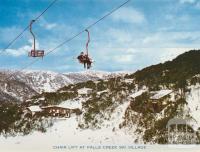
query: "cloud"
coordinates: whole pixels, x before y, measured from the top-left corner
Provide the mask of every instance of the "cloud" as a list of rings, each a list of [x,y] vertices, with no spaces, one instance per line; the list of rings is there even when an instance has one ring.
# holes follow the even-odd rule
[[[196,31],[192,31],[194,32],[159,32],[147,35],[145,38],[143,38],[142,44],[146,46],[147,47],[155,46],[160,47],[172,47],[185,45],[190,46],[199,46],[200,35],[199,37],[200,32]]]
[[[23,30],[14,26],[11,27],[8,27],[0,28],[0,41],[6,43],[10,42],[12,40],[17,36],[15,35],[19,33]]]
[[[200,2],[197,2],[196,4],[196,8],[199,9],[200,9]]]
[[[180,3],[185,4],[183,3],[188,3],[192,4],[196,2],[196,0],[180,0]]]
[[[58,25],[55,23],[51,23],[53,24],[46,24],[45,27],[46,29],[50,30],[56,27]]]
[[[163,48],[162,50],[163,52],[160,56],[160,62],[170,61],[177,57],[179,55],[187,51],[195,49],[193,48]]]
[[[179,23],[182,22],[186,22],[187,23],[192,17],[190,15],[186,14],[177,16],[178,15],[172,14],[166,14],[165,17],[165,19],[170,21],[171,22]]]
[[[47,30],[51,30],[54,29],[59,25],[56,23],[52,23],[48,22],[44,17],[42,18],[41,18],[39,23],[41,24],[39,25]]]
[[[125,7],[120,9],[111,16],[114,21],[120,21],[133,24],[136,23],[143,23],[145,21],[145,17],[143,13],[130,7]]]
[[[24,46],[18,49],[7,49],[5,53],[7,54],[5,55],[10,55],[14,57],[18,57],[29,53],[27,52],[31,50],[31,47],[27,45]]]
[[[114,41],[114,40],[119,43],[122,43],[129,42],[133,39],[131,34],[124,30],[122,30],[111,28],[112,29],[107,29],[109,30],[105,33],[106,37],[107,35],[109,39],[110,37],[110,40]]]
[[[91,38],[91,42],[89,45],[90,54],[95,61],[93,68],[107,70],[136,69],[168,60],[173,58],[179,54],[199,46],[200,34],[198,31],[198,18],[186,8],[188,3],[189,7],[197,6],[197,1],[191,0],[180,0],[176,3],[174,3],[170,0],[159,2],[156,0],[156,5],[153,0],[152,3],[153,9],[149,9],[150,5],[146,6],[146,2],[135,1],[136,7],[129,5],[120,9],[111,15],[109,19],[98,24],[90,29]],[[101,5],[95,1],[96,5],[98,5],[98,9],[93,11],[93,3],[90,7],[82,5],[81,11],[79,10],[74,11],[74,8],[70,9],[68,14],[60,14],[60,10],[56,10],[56,12],[51,13],[51,11],[40,19],[34,27],[33,31],[35,32],[36,38],[40,45],[37,49],[44,49],[45,53],[54,48],[77,33],[86,26],[94,22],[105,12],[109,10],[107,6]],[[74,58],[80,51],[85,49],[85,44],[87,40],[87,35],[85,32],[72,41],[55,50],[50,55],[46,56],[43,62],[43,67],[36,65],[32,67],[45,68],[62,71],[79,70],[82,68]],[[27,43],[27,39],[33,39],[28,31],[26,31],[27,36],[23,39],[16,42],[12,47],[13,49],[6,50],[8,55],[15,57],[13,61],[19,61],[21,56],[26,56],[31,49],[32,42]],[[4,41],[6,42],[10,40],[12,35],[16,36],[17,30],[13,28],[13,30],[7,30],[3,35],[5,40],[1,42],[4,47]],[[34,18],[31,16],[37,16],[33,10],[34,15],[26,14],[26,18]],[[55,19],[55,14],[61,15]],[[22,66],[20,61],[17,65]],[[56,7],[53,9],[60,9],[60,7]],[[2,58],[6,58],[5,54]]]
[[[198,0],[180,0],[180,3],[183,4],[191,4],[195,7],[193,8],[200,9],[200,1]]]
[[[91,40],[90,47],[91,52],[90,53],[96,62],[94,63],[100,68],[105,68],[105,64],[107,69],[117,69],[115,70],[124,69],[130,69],[135,70],[153,64],[157,64],[174,58],[178,55],[192,49],[200,47],[199,43],[200,37],[200,32],[196,31],[192,31],[188,32],[184,31],[168,31],[148,32],[144,33],[143,31],[138,33],[134,29],[130,29],[126,31],[126,29],[122,28],[116,28],[110,27],[109,30],[106,26],[106,29],[103,29],[104,33],[100,31],[94,34],[98,35],[98,40],[96,41]]]
[[[117,55],[113,57],[116,62],[121,63],[127,63],[125,64],[130,63],[133,61],[134,57],[134,55],[132,54],[126,54],[124,55]]]
[[[25,45],[17,49],[8,49],[3,53],[6,55],[10,55],[14,57],[20,57],[18,56],[28,55],[28,51],[29,53],[30,51],[33,47],[34,46],[30,46],[33,45],[32,42],[32,40],[30,40],[28,41],[31,45]],[[36,40],[36,49],[39,48],[39,44]]]

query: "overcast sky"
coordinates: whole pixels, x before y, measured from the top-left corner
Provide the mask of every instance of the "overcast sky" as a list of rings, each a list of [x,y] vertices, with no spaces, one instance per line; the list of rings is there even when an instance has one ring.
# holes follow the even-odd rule
[[[116,71],[134,71],[150,65],[169,60],[186,51],[200,48],[200,0],[133,0],[122,8],[90,29],[91,39],[89,46],[89,52],[95,62],[92,68],[95,70]],[[110,11],[110,10],[124,2],[125,0],[58,0],[33,26],[33,30],[37,37],[37,49],[43,49],[47,52],[74,35]],[[52,0],[0,0],[0,49],[2,49],[20,32],[28,25],[31,19],[33,19],[47,7]],[[75,58],[80,52],[85,50],[85,44],[87,40],[87,34],[85,32],[69,43],[58,49],[27,69],[47,70],[51,70],[59,72],[78,71],[83,70],[83,66],[79,64]],[[26,31],[21,38],[16,41],[9,49],[0,56],[0,63],[1,69],[20,69],[36,60],[27,56],[32,46],[32,38],[28,30]]]

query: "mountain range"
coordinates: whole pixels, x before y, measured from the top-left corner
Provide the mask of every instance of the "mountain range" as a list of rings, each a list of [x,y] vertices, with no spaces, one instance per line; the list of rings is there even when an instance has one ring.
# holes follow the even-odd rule
[[[91,130],[95,131],[90,134],[84,134],[84,139],[96,144],[107,143],[120,143],[125,138],[132,143],[152,143],[165,144],[169,142],[167,136],[169,132],[167,131],[168,122],[173,119],[189,119],[188,128],[188,132],[194,135],[195,143],[200,144],[200,107],[200,50],[192,50],[180,55],[171,61],[150,66],[132,73],[112,73],[91,71],[76,73],[59,74],[48,72],[24,72],[11,79],[12,83],[12,93],[19,89],[22,99],[24,94],[29,94],[29,100],[22,102],[22,105],[30,106],[34,105],[43,106],[47,106],[69,104],[72,106],[79,105],[81,112],[77,115],[69,118],[55,129],[62,128],[64,124],[73,130],[73,136],[78,140],[80,135]],[[21,132],[25,128],[26,135],[31,131],[24,127],[26,119],[20,117],[16,120],[20,125],[17,126]],[[32,123],[37,120],[41,123],[41,118],[36,117],[27,119],[31,122],[28,126],[33,129],[35,124],[38,128],[38,124]],[[10,82],[1,82],[2,92],[9,95],[7,90],[5,89]],[[80,91],[84,89],[93,90],[84,96]],[[49,124],[42,123],[44,129],[48,129]],[[69,122],[74,125],[68,125]],[[20,86],[24,86],[22,90]],[[11,94],[13,99],[15,96]],[[101,139],[97,139],[100,135]],[[32,91],[36,93],[31,94]],[[124,137],[119,138],[120,135]],[[13,128],[11,127],[12,133]],[[71,143],[70,139],[68,142]]]
[[[4,101],[21,102],[35,95],[39,94],[43,92],[53,92],[57,90],[58,89],[70,84],[75,84],[77,83],[91,80],[106,79],[117,76],[122,76],[126,73],[124,72],[110,72],[96,71],[88,70],[88,71],[65,73],[63,74],[50,71],[38,71],[30,70],[22,71],[18,72],[18,71],[17,71],[4,70],[0,71],[0,101]]]

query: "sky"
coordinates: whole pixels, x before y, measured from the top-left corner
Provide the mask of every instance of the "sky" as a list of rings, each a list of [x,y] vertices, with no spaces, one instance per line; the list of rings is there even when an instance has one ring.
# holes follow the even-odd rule
[[[200,18],[200,0],[132,0],[120,9],[97,24],[90,29],[91,41],[89,45],[89,55],[93,58],[94,62],[92,69],[104,71],[135,71],[154,64],[171,60],[180,54],[190,50],[200,48],[200,28],[199,24]],[[36,36],[36,49],[40,49],[46,52],[50,51],[64,41],[72,37],[125,1],[126,0],[58,0],[38,21],[33,24],[33,31]],[[7,46],[10,41],[14,38],[29,24],[31,20],[37,17],[53,0],[0,0],[0,51]],[[76,59],[80,52],[85,50],[85,46],[87,39],[87,33],[84,32],[76,38],[36,62],[32,65],[27,67],[26,70],[49,70],[59,72],[72,72],[84,70],[82,65],[80,65]],[[0,54],[0,69],[22,69],[37,59],[28,57],[27,53],[31,50],[33,41],[30,32],[27,30],[14,44],[5,51]]]

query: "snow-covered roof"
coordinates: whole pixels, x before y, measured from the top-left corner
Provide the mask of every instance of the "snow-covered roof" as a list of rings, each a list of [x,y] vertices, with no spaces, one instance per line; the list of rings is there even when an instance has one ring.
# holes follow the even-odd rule
[[[80,88],[82,89],[78,89],[78,94],[88,94],[88,91],[92,91],[92,89],[90,88]]]
[[[33,100],[30,99],[26,99],[28,100],[25,100],[25,102],[29,102]]]
[[[133,79],[125,79],[125,81],[124,79],[125,83],[132,83],[133,81]]]
[[[199,78],[200,76],[200,74],[196,74],[196,75],[192,77],[194,78]]]
[[[67,100],[65,101],[64,101],[60,104],[58,106],[63,108],[74,109],[79,108],[77,109],[82,109],[82,103],[78,100]]]
[[[136,98],[136,97],[141,95],[143,93],[147,91],[145,90],[141,90],[139,91],[134,93],[129,96],[132,98]]]
[[[156,99],[154,100],[159,99],[173,92],[173,90],[159,90],[161,91],[156,91],[154,95],[149,98],[152,99]]]
[[[82,103],[78,100],[79,101],[73,100],[65,100],[67,101],[63,101],[61,104],[57,105],[51,105],[43,107],[41,107],[45,109],[46,108],[52,108],[56,107],[60,108],[73,109],[78,109],[76,108],[81,109],[82,109]]]
[[[100,81],[99,80],[93,81],[93,82],[97,84],[98,83],[100,83]]]
[[[27,108],[29,109],[29,110],[33,112],[39,112],[43,110],[38,106],[31,106]]]
[[[108,89],[105,90],[97,92],[98,96],[99,95],[103,93],[108,92]]]
[[[38,100],[45,100],[45,97],[40,97],[42,98],[38,98]]]

